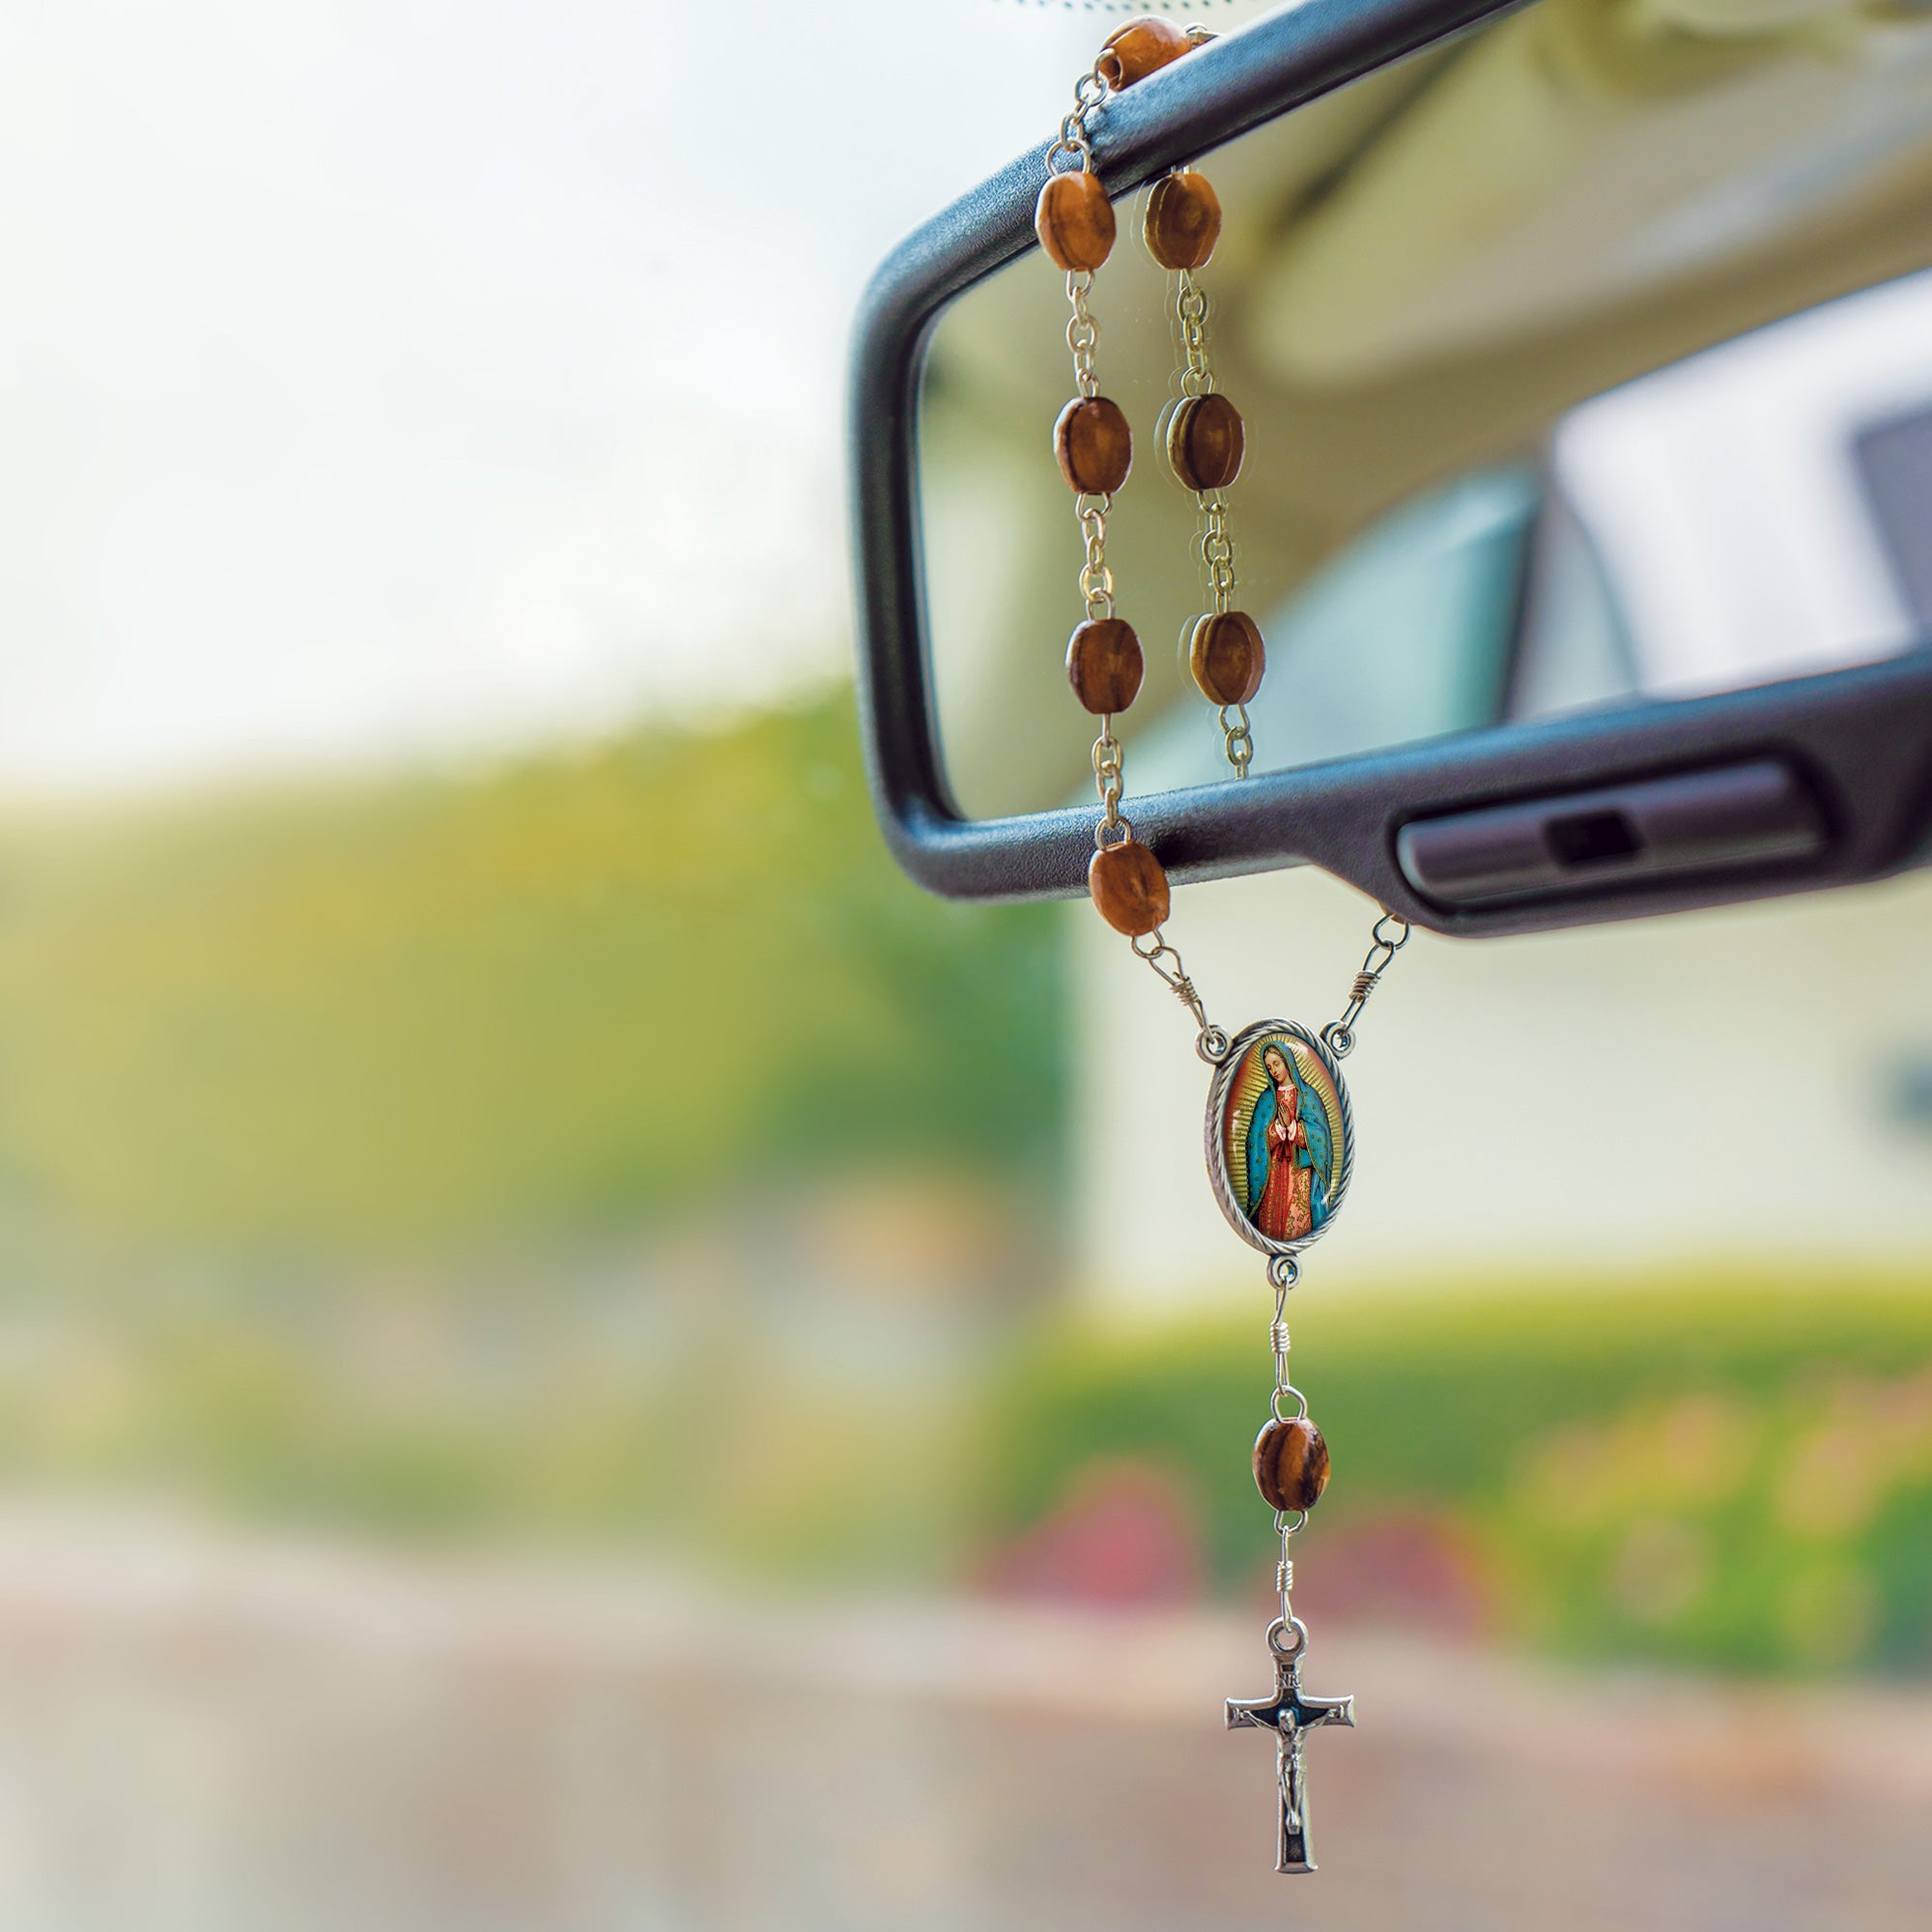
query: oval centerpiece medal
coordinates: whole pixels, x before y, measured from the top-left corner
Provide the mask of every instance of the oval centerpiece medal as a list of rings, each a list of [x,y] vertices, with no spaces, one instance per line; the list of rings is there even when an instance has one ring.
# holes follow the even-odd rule
[[[1293,1255],[1321,1235],[1344,1199],[1352,1162],[1352,1115],[1339,1067],[1327,1047],[1302,1025],[1279,1019],[1255,1023],[1234,1037],[1211,1084],[1205,1131],[1207,1162],[1215,1197],[1231,1225],[1248,1243],[1273,1255]]]

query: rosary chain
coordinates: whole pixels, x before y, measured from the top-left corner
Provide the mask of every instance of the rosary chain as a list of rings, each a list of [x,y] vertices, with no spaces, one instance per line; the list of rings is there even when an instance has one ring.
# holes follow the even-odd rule
[[[1217,1064],[1227,1053],[1230,1042],[1226,1032],[1208,1020],[1202,996],[1186,972],[1181,956],[1166,940],[1160,927],[1129,941],[1135,955],[1144,961],[1194,1015],[1198,1030],[1197,1052],[1208,1064]]]
[[[1245,705],[1223,706],[1217,716],[1224,734],[1224,747],[1227,758],[1239,778],[1245,778],[1255,753],[1250,723]]]
[[[1270,1399],[1271,1414],[1280,1422],[1307,1417],[1308,1402],[1291,1379],[1289,1365],[1291,1340],[1285,1312],[1287,1296],[1298,1280],[1300,1266],[1293,1257],[1283,1255],[1270,1260],[1268,1273],[1275,1290],[1274,1313],[1268,1333],[1274,1363],[1274,1389]],[[1292,1539],[1305,1526],[1309,1513],[1305,1510],[1274,1511],[1274,1527],[1280,1541],[1275,1582],[1283,1630],[1293,1629]],[[1283,1415],[1285,1400],[1293,1402],[1294,1415]]]
[[[1355,1042],[1354,1028],[1365,1006],[1389,965],[1411,935],[1410,923],[1401,916],[1384,910],[1372,928],[1372,946],[1351,984],[1350,1000],[1342,1015],[1322,1030],[1321,1040],[1338,1059],[1348,1056]]]
[[[1097,792],[1104,811],[1094,832],[1096,849],[1104,850],[1133,836],[1131,823],[1120,810],[1123,787],[1123,747],[1113,729],[1112,714],[1102,717],[1100,735],[1095,740],[1091,753]]]
[[[1412,934],[1406,919],[1383,909],[1372,929],[1372,946],[1351,983],[1350,1001],[1342,1016],[1322,1030],[1321,1040],[1337,1058],[1345,1057],[1355,1045],[1354,1025],[1383,974]],[[1149,965],[1195,1017],[1198,1028],[1197,1050],[1209,1064],[1217,1064],[1229,1050],[1230,1035],[1208,1019],[1204,1001],[1177,951],[1157,928],[1129,942],[1136,955]],[[1093,764],[1105,815],[1096,831],[1096,845],[1113,842],[1108,834],[1131,835],[1131,825],[1119,810],[1122,788],[1122,746],[1107,716],[1093,751]],[[1296,1268],[1292,1257],[1277,1257],[1269,1270],[1278,1290],[1284,1289],[1281,1270],[1286,1269],[1288,1287],[1293,1287]]]
[[[1195,543],[1205,576],[1211,613],[1223,617],[1232,611],[1236,579],[1226,495],[1219,489],[1195,493],[1197,507],[1203,521]],[[1206,333],[1210,302],[1190,270],[1182,269],[1176,275],[1175,315],[1182,359],[1179,387],[1182,400],[1192,400],[1214,392],[1214,378],[1208,362]],[[1237,779],[1246,779],[1255,753],[1251,724],[1244,705],[1221,706],[1219,717],[1225,754]]]
[[[1113,574],[1106,558],[1107,519],[1112,507],[1112,495],[1082,492],[1075,498],[1075,511],[1082,534],[1083,559],[1077,582],[1089,621],[1112,618],[1115,611]],[[1094,831],[1095,848],[1103,850],[1131,837],[1131,825],[1120,810],[1123,789],[1123,746],[1113,728],[1112,714],[1105,714],[1092,751],[1092,762],[1103,814]],[[1093,400],[1099,392],[1094,358],[1100,329],[1087,300],[1094,279],[1091,270],[1074,270],[1065,277],[1071,314],[1065,333],[1072,359],[1076,389],[1083,399]],[[1087,105],[1079,104],[1064,125],[1061,144],[1081,155],[1084,166],[1092,167],[1091,150],[1086,146],[1083,118]],[[1104,81],[1093,73],[1076,89],[1076,103],[1085,103],[1090,81],[1098,90],[1092,101],[1095,106],[1106,91]]]
[[[1112,495],[1082,492],[1075,497],[1075,513],[1082,531],[1083,560],[1077,582],[1090,619],[1108,618],[1114,614],[1114,582],[1105,554],[1107,518],[1112,506]],[[1094,359],[1099,329],[1087,302],[1094,279],[1092,270],[1075,270],[1066,275],[1066,289],[1072,311],[1065,335],[1072,357],[1076,388],[1083,399],[1092,400],[1099,393]]]
[[[1112,89],[1096,63],[1075,82],[1073,106],[1064,115],[1058,137],[1048,151],[1045,163],[1050,171],[1058,156],[1064,153],[1073,155],[1082,170],[1094,172],[1094,162],[1089,123],[1099,114]]]
[[[1099,332],[1097,321],[1093,315],[1088,301],[1094,276],[1090,269],[1067,271],[1066,291],[1072,312],[1065,334],[1073,359],[1076,387],[1083,398],[1091,399],[1097,395],[1098,385],[1094,367],[1094,355]]]
[[[1213,611],[1223,615],[1231,607],[1236,581],[1233,544],[1228,522],[1228,507],[1224,494],[1219,490],[1197,495],[1197,503],[1205,521],[1195,543],[1207,575]]]
[[[1207,323],[1209,310],[1208,298],[1188,270],[1179,270],[1177,274],[1176,311],[1184,364],[1180,380],[1182,397],[1192,397],[1211,392],[1215,383],[1207,359]]]
[[[1075,511],[1082,534],[1083,559],[1077,582],[1089,622],[1114,617],[1114,579],[1106,558],[1107,519],[1112,507],[1111,494],[1082,493],[1076,497]],[[1123,790],[1123,747],[1113,727],[1112,714],[1105,714],[1092,751],[1092,763],[1102,814],[1094,829],[1095,849],[1106,850],[1132,838],[1132,825],[1120,809]],[[1070,313],[1065,331],[1077,394],[1090,402],[1100,394],[1094,359],[1100,328],[1088,301],[1094,280],[1092,270],[1068,270],[1065,285]],[[1063,118],[1059,135],[1045,156],[1049,172],[1060,155],[1071,155],[1081,171],[1094,172],[1090,128],[1112,91],[1097,63],[1075,83],[1073,105]]]
[[[1090,619],[1111,617],[1114,612],[1114,582],[1105,556],[1106,522],[1112,506],[1111,495],[1083,493],[1076,497],[1076,516],[1082,529],[1084,557],[1078,582]]]

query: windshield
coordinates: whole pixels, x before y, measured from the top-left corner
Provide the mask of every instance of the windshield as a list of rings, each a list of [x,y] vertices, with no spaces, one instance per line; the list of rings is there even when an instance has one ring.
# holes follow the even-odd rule
[[[1204,1065],[1193,1017],[1084,903],[958,907],[921,895],[878,837],[855,724],[843,437],[849,328],[867,277],[917,223],[1051,134],[1120,10],[1000,0],[137,8],[14,9],[0,44],[0,1922],[21,1927],[930,1928],[1813,1926],[1839,1932],[1932,1922],[1924,1847],[1932,1730],[1932,879],[1470,946],[1418,931],[1375,988],[1345,1067],[1308,1045],[1346,1010],[1378,908],[1312,868],[1182,889],[1169,933],[1236,1058]],[[1759,245],[1767,180],[1849,248],[1844,181],[1890,195],[1883,240],[1688,402],[1674,373],[1772,317],[1710,317],[1537,405],[1507,438],[1334,443],[1280,502],[1304,550],[1239,528],[1282,674],[1255,726],[1269,754],[1305,762],[1720,675],[1905,648],[1929,611],[1932,24],[1910,9],[1545,0],[1593,60],[1599,115],[1533,128],[1445,90],[1494,43],[1471,36],[1270,131],[1313,228],[1253,366],[1356,386],[1695,270]],[[1088,718],[1061,707],[1079,537],[1056,495],[1051,604],[991,565],[1034,536],[1034,498],[989,467],[926,561],[936,627],[1012,603],[1026,623],[956,635],[954,774],[976,810],[1091,801]],[[1256,1469],[1276,1365],[1266,1254],[1319,1232],[1278,1320],[1334,1474],[1293,1551],[1310,1696],[1356,1700],[1306,1740],[1321,1870],[1288,1892],[1269,1866],[1293,1757],[1226,1723],[1225,1700],[1269,1701],[1280,1526]],[[1625,198],[1511,201],[1485,250],[1451,247],[1501,132],[1611,153]],[[1128,799],[1225,771],[1163,619],[1130,742]],[[967,300],[934,340],[961,441],[1003,433],[989,398],[1024,374]],[[1334,173],[1333,144],[1435,75],[1446,104],[1379,175]],[[1674,144],[1619,117],[1638,66],[1652,105],[1736,80],[1719,138]],[[1015,434],[1056,493],[1048,431],[1067,389],[1064,275],[1047,274],[1050,398]],[[1173,15],[1234,36],[1264,9],[1204,0]],[[1131,319],[1102,275],[1094,301],[1123,372]]]

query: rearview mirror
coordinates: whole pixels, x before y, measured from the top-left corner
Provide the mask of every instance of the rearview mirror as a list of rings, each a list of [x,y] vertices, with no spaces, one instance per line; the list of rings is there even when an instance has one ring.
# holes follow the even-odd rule
[[[1109,98],[1093,136],[1122,234],[1094,293],[1106,389],[1134,426],[1138,460],[1108,516],[1114,571],[1147,661],[1142,693],[1121,724],[1133,823],[1177,880],[1313,861],[1423,925],[1475,933],[1564,924],[1870,879],[1932,852],[1932,21],[1755,0],[1545,0],[1527,9],[1303,0]],[[1093,840],[1089,718],[1063,672],[1082,546],[1048,432],[1070,391],[1065,278],[1034,243],[1033,208],[1047,170],[1045,143],[903,243],[873,282],[856,344],[853,436],[864,710],[880,812],[901,863],[931,889],[960,897],[1081,892]],[[1248,776],[1230,773],[1215,709],[1193,686],[1183,641],[1204,607],[1196,498],[1166,472],[1157,433],[1179,394],[1172,284],[1138,239],[1147,185],[1196,159],[1217,189],[1225,226],[1207,269],[1216,383],[1246,419],[1246,457],[1230,499],[1243,601],[1267,639]]]

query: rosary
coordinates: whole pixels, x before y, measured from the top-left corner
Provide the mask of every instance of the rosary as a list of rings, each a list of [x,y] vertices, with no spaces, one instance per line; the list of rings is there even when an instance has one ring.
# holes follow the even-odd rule
[[[1328,1449],[1290,1374],[1286,1298],[1299,1277],[1298,1253],[1324,1231],[1346,1195],[1353,1156],[1351,1110],[1341,1071],[1362,1008],[1410,930],[1401,917],[1383,912],[1343,1014],[1316,1035],[1293,1020],[1264,1019],[1232,1036],[1208,1020],[1203,1000],[1162,930],[1171,903],[1165,870],[1122,811],[1124,751],[1112,725],[1139,693],[1144,660],[1134,629],[1115,613],[1113,576],[1106,560],[1107,515],[1132,466],[1132,433],[1122,411],[1099,392],[1094,359],[1099,332],[1088,299],[1116,237],[1115,211],[1094,170],[1088,126],[1108,98],[1211,39],[1204,30],[1147,15],[1128,22],[1107,39],[1050,151],[1035,221],[1041,246],[1066,276],[1075,391],[1054,425],[1054,451],[1073,497],[1085,553],[1077,583],[1087,611],[1067,644],[1066,672],[1077,699],[1101,721],[1092,758],[1101,807],[1088,880],[1094,904],[1187,1008],[1197,1024],[1197,1053],[1212,1069],[1204,1146],[1211,1188],[1235,1233],[1268,1257],[1274,1392],[1252,1452],[1253,1476],[1278,1534],[1277,1613],[1265,1633],[1276,1680],[1271,1697],[1226,1702],[1226,1727],[1273,1731],[1277,1744],[1278,1872],[1312,1871],[1304,1760],[1305,1733],[1325,1724],[1353,1725],[1352,1698],[1311,1696],[1299,1685],[1309,1634],[1292,1607],[1292,1542],[1328,1483]],[[1164,413],[1161,439],[1171,470],[1195,497],[1200,520],[1195,541],[1210,607],[1188,627],[1185,648],[1194,681],[1216,709],[1226,755],[1236,778],[1245,778],[1255,750],[1246,706],[1263,684],[1265,644],[1253,618],[1233,607],[1236,579],[1226,494],[1241,470],[1245,436],[1239,412],[1215,389],[1208,353],[1208,301],[1194,275],[1210,259],[1222,225],[1218,198],[1203,175],[1182,167],[1158,180],[1148,196],[1143,233],[1151,254],[1171,275],[1179,361],[1178,395]]]

